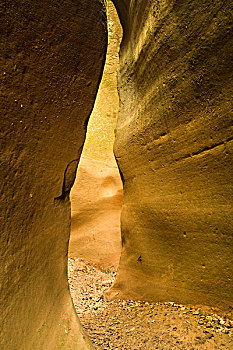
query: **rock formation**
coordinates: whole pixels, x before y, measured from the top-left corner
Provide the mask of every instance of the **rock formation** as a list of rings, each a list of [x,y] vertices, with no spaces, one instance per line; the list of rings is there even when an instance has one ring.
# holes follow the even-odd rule
[[[124,183],[124,204],[122,216],[122,252],[118,276],[110,296],[118,292],[118,296],[197,304],[217,305],[223,308],[232,307],[233,274],[232,151],[232,20],[231,15],[232,1],[212,0],[195,1],[175,0],[114,0],[124,29],[124,35],[121,47],[119,83],[120,101],[120,114],[117,127],[115,151]],[[70,205],[68,195],[74,180],[76,168],[81,151],[88,117],[92,109],[103,66],[106,46],[106,19],[103,2],[99,0],[57,1],[14,0],[1,2],[4,16],[2,23],[3,51],[1,55],[2,78],[1,151],[1,249],[0,292],[1,296],[0,317],[0,349],[40,350],[68,348],[81,350],[91,348],[75,315],[68,288],[66,269],[70,221]]]
[[[232,121],[232,19],[231,15],[232,1],[151,1],[147,0],[139,1],[115,1],[125,32],[120,54],[119,90],[120,96],[120,113],[117,126],[115,152],[124,182],[124,202],[122,216],[122,241],[123,247],[117,279],[109,297],[118,292],[117,298],[125,297],[184,303],[214,305],[225,308],[233,305],[233,227],[232,146],[233,142]]]
[[[71,233],[69,249],[69,255],[73,257],[83,257],[89,261],[105,268],[114,267],[118,267],[121,250],[120,215],[121,213],[123,196],[122,189],[122,184],[118,169],[113,153],[114,133],[119,107],[119,101],[117,89],[117,72],[119,61],[119,48],[122,35],[122,32],[117,13],[112,2],[108,1],[107,13],[108,17],[108,46],[105,66],[103,75],[93,112],[89,120],[86,139],[79,165],[75,182],[71,192]]]
[[[0,289],[1,302],[0,311],[0,348],[13,350],[49,350],[65,348],[74,349],[88,349],[93,348],[82,331],[73,307],[68,287],[67,272],[67,255],[70,225],[70,206],[68,194],[74,180],[76,168],[84,139],[87,120],[92,110],[104,63],[107,39],[105,6],[102,1],[96,0],[64,1],[38,1],[16,0],[12,2],[3,2],[2,7],[4,18],[1,23],[2,29],[3,49],[1,53],[2,82],[1,145],[1,230],[0,252],[1,256]]]

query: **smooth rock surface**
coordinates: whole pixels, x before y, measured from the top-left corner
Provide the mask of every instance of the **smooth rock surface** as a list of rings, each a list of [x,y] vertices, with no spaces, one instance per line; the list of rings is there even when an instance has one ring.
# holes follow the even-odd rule
[[[125,32],[121,50],[121,65],[119,79],[120,109],[115,150],[124,183],[124,207],[122,217],[122,240],[123,248],[118,276],[109,297],[125,298],[212,305],[224,308],[232,307],[233,274],[232,171],[232,21],[231,17],[232,1],[184,1],[114,0]],[[1,54],[2,80],[1,149],[1,246],[0,289],[1,296],[0,315],[0,349],[41,350],[65,348],[80,349],[92,348],[82,331],[73,309],[68,287],[66,270],[70,220],[70,206],[68,194],[74,180],[75,172],[82,146],[88,117],[92,109],[103,65],[106,46],[106,20],[102,0],[50,1],[15,0],[1,5],[4,18],[1,23],[2,29],[3,50]]]
[[[87,120],[92,110],[104,63],[107,39],[105,6],[103,1],[96,0],[64,1],[36,1],[16,0],[12,2],[3,2],[1,6],[4,14],[1,24],[2,28],[1,75],[2,80],[1,115],[1,190],[0,287],[0,348],[4,350],[49,350],[65,348],[82,350],[92,348],[81,328],[72,303],[68,287],[67,272],[67,256],[70,225],[70,204],[68,195],[74,180],[76,168],[84,140]]]
[[[75,183],[72,189],[71,198],[72,207],[71,226],[71,232],[69,248],[69,256],[87,258],[92,262],[107,269],[112,266],[117,267],[119,264],[119,260],[121,252],[121,242],[120,219],[123,199],[122,184],[116,164],[109,161],[106,163],[96,159],[86,158],[82,156],[80,162]]]
[[[119,92],[120,96],[120,113],[117,126],[115,152],[124,182],[124,202],[122,216],[122,239],[123,247],[117,279],[108,297],[112,299],[118,291],[117,297],[209,305],[217,305],[224,309],[233,306],[233,188],[232,184],[233,170],[232,147],[233,143],[232,114],[232,52],[233,48],[232,31],[232,1],[167,1],[122,1],[114,1],[124,22],[125,35],[120,54]]]

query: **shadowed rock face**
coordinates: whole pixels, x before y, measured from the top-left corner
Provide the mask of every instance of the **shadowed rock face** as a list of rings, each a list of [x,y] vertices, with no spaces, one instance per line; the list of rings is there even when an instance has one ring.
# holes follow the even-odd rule
[[[104,62],[106,46],[106,17],[103,2],[98,0],[64,1],[16,1],[3,3],[4,18],[2,22],[3,50],[1,54],[2,81],[1,148],[1,176],[2,180],[1,195],[1,217],[1,257],[0,290],[1,300],[0,313],[1,325],[0,348],[29,350],[34,349],[59,349],[63,347],[75,349],[87,349],[91,348],[82,331],[73,308],[68,288],[67,273],[67,255],[70,224],[70,206],[68,194],[74,180],[76,168],[85,134],[85,127],[93,106]]]
[[[232,148],[233,143],[232,116],[232,32],[231,11],[232,1],[161,1],[131,1],[128,12],[128,19],[124,23],[127,33],[121,49],[120,58],[119,88],[120,98],[120,115],[118,121],[115,146],[115,152],[124,180],[124,203],[122,217],[122,239],[123,249],[117,279],[109,296],[113,296],[117,290],[120,297],[140,298],[164,301],[169,300],[185,303],[215,305],[225,308],[232,306],[233,274],[233,233]],[[115,1],[119,11],[126,16],[127,8],[124,3]]]

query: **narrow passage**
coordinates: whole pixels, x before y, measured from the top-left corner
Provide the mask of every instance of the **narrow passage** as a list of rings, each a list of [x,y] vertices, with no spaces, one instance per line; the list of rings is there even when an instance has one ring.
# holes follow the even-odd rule
[[[122,32],[115,8],[112,3],[108,0],[108,20],[109,42],[104,74],[99,91],[95,107],[89,122],[87,136],[78,171],[76,181],[71,193],[72,211],[72,221],[68,268],[70,289],[76,311],[83,326],[97,350],[111,349],[116,350],[159,350],[185,349],[210,350],[233,349],[233,321],[219,315],[217,310],[209,308],[178,305],[171,301],[164,303],[150,303],[143,301],[121,300],[117,299],[111,302],[104,300],[104,294],[111,286],[116,276],[121,247],[120,240],[120,213],[122,205],[122,185],[113,154],[114,131],[119,105],[116,82],[116,74],[118,66],[118,55]]]

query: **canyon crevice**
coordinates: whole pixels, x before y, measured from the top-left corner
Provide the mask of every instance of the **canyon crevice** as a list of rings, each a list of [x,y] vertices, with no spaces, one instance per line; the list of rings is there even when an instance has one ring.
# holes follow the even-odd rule
[[[124,201],[121,219],[122,251],[116,282],[105,297],[177,302],[184,304],[217,306],[222,310],[232,309],[233,271],[233,167],[232,146],[233,142],[232,93],[232,1],[138,0],[114,0],[124,32],[120,53],[120,65],[118,79],[120,106],[114,150],[124,185]],[[75,313],[69,291],[67,276],[67,259],[70,228],[70,205],[69,194],[84,141],[87,123],[94,104],[104,65],[107,42],[107,26],[105,0],[51,1],[16,0],[2,3],[1,10],[4,14],[2,22],[1,86],[1,217],[0,324],[0,348],[6,350],[89,349],[93,348],[82,329]]]
[[[108,0],[107,4],[108,46],[103,76],[101,81],[93,110],[89,119],[86,138],[78,168],[74,185],[71,192],[71,231],[69,247],[69,256],[75,258],[82,258],[105,269],[113,267],[118,268],[121,251],[121,241],[120,220],[123,198],[123,192],[121,179],[113,152],[113,147],[115,136],[114,132],[116,125],[119,107],[119,99],[117,89],[117,75],[119,63],[119,52],[122,35],[122,30],[116,10],[112,2]]]

